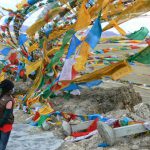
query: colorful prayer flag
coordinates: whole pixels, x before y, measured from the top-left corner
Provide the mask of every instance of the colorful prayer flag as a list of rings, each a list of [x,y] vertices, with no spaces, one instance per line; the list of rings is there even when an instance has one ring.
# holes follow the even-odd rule
[[[9,56],[8,55],[11,49],[10,47],[7,47],[3,49],[0,51],[0,55],[1,54],[5,56]]]
[[[77,31],[82,29],[90,25],[91,21],[91,18],[89,13],[85,6],[85,2],[83,2],[79,10],[78,18],[75,26],[75,30]]]
[[[19,36],[18,43],[21,47],[28,39],[26,34],[22,34]]]
[[[81,43],[81,42],[74,34],[71,40],[71,41],[68,52],[66,59],[70,58],[72,54],[73,55],[74,54],[76,49]]]
[[[95,47],[98,43],[100,39],[102,33],[102,29],[100,21],[100,20],[99,16],[94,23],[93,27],[92,27],[87,36],[85,40],[91,47],[92,48],[94,49]]]
[[[146,47],[145,49],[138,53],[133,56],[129,57],[128,60],[128,61],[132,62],[130,61],[135,61],[145,64],[150,64],[150,46]]]

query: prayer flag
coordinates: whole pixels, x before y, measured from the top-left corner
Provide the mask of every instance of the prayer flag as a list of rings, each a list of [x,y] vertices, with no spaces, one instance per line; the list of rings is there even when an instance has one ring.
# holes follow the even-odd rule
[[[81,43],[81,41],[74,35],[73,35],[69,48],[68,53],[66,59],[67,57],[67,59],[71,57],[71,55],[73,55],[74,54],[76,49]]]
[[[93,27],[92,27],[87,36],[85,40],[91,47],[92,48],[94,49],[95,47],[98,43],[102,33],[102,29],[100,21],[100,20],[99,16],[94,23]]]
[[[128,60],[129,61],[135,61],[145,64],[150,64],[150,46],[146,47],[145,49],[138,53],[133,56],[129,57]]]
[[[5,56],[9,56],[8,55],[11,49],[10,47],[7,47],[3,49],[0,51],[0,55],[1,54]]]
[[[78,18],[75,26],[75,30],[77,31],[82,29],[90,25],[91,21],[91,18],[89,13],[85,6],[85,2],[83,2],[79,10]]]
[[[28,4],[33,5],[37,2],[41,0],[28,0],[28,2],[27,0]]]
[[[18,43],[21,47],[28,39],[26,34],[22,34],[19,36]]]

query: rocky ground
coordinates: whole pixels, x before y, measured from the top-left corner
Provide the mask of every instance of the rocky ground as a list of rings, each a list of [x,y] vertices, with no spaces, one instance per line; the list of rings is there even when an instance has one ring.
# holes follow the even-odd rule
[[[144,121],[150,120],[150,104],[145,101],[143,102],[140,96],[137,92],[138,92],[142,95],[148,95],[150,90],[144,89],[140,90],[139,88],[135,87],[131,87],[127,85],[123,86],[119,83],[113,84],[108,82],[104,82],[101,88],[97,88],[88,92],[85,89],[80,97],[74,97],[69,100],[61,99],[58,98],[54,99],[55,108],[58,110],[83,114],[88,114],[100,112],[107,116],[116,117],[127,116],[132,118],[136,120],[140,120]],[[88,139],[73,143],[71,142],[65,142],[62,128],[54,128],[50,131],[43,131],[39,128],[29,126],[25,124],[22,124],[28,116],[21,111],[15,112],[16,120],[14,125],[14,129],[12,132],[8,145],[7,150],[66,150],[103,150],[97,146],[102,142],[102,138],[98,134]],[[142,134],[140,135],[135,135],[119,139],[113,147],[105,148],[108,150],[150,150],[149,140],[150,141],[150,134]],[[128,101],[130,97],[131,105],[127,103],[129,107],[133,107],[134,104],[134,112],[128,110],[128,107],[126,108],[125,102],[129,102]],[[125,97],[130,93],[129,98]],[[118,96],[122,93],[122,97]],[[133,90],[136,89],[137,93]],[[111,105],[107,104],[111,103]]]
[[[120,109],[128,109],[132,110],[135,105],[142,102],[142,98],[139,93],[135,92],[133,86],[129,85],[119,85],[109,88],[111,87],[104,88],[105,82],[100,88],[88,89],[83,89],[80,96],[73,96],[69,99],[71,100],[62,100],[58,97],[53,99],[53,104],[55,104],[55,108],[58,110],[60,110],[66,112],[71,112],[77,114],[91,114],[100,113],[100,114],[109,112],[110,111]],[[58,104],[59,101],[59,106]]]
[[[102,115],[118,118],[119,118],[123,116],[127,116],[136,120],[146,121],[150,120],[150,103],[145,99],[144,98],[145,102],[141,101],[140,97],[137,92],[136,94],[134,90],[135,89],[138,93],[139,91],[141,95],[145,95],[147,93],[147,89],[141,89],[143,90],[138,89],[136,90],[137,87],[133,87],[134,89],[128,87],[129,86],[123,86],[122,88],[122,84],[112,84],[108,82],[107,82],[100,86],[106,89],[106,90],[103,89],[98,91],[90,91],[88,94],[86,98],[82,98],[87,94],[82,93],[81,99],[77,100],[72,99],[75,105],[76,106],[71,106],[71,102],[67,104],[67,108],[65,104],[62,108],[64,110],[68,110],[69,112],[70,106],[72,109],[72,111],[79,112],[84,111],[82,112],[87,112],[88,110],[92,110],[91,113],[95,112],[97,107],[99,112],[103,112],[103,109],[106,105],[105,114]],[[148,134],[143,134],[139,135],[135,135],[122,138],[118,139],[118,140],[114,146],[112,147],[105,148],[107,150],[148,150],[150,149],[150,145],[149,143],[150,139],[150,135]],[[68,142],[64,142],[58,150],[78,150],[76,149],[83,150],[102,150],[103,148],[97,147],[98,145],[99,144],[103,142],[101,137],[99,136],[101,135],[96,135],[88,139],[74,143]],[[121,100],[125,100],[126,102],[131,98],[132,103],[135,105],[133,109],[133,113],[130,109],[124,109],[124,102]],[[94,108],[92,108],[93,106],[93,102],[89,103],[88,98],[91,102],[94,98],[96,101],[94,104]],[[118,97],[119,94],[116,93],[119,91],[122,97]],[[128,95],[128,91],[131,95],[127,97],[129,98],[124,98]],[[100,95],[104,98],[103,99],[99,98]],[[101,100],[101,105],[97,105]],[[89,95],[90,92],[95,94],[94,95],[90,94]],[[106,104],[110,102],[110,105]],[[138,101],[134,101],[134,98],[136,100]],[[105,91],[105,95],[103,92]],[[98,94],[99,96],[95,96]],[[83,100],[82,102],[79,100]],[[110,100],[114,100],[113,102]],[[81,102],[76,102],[79,101]],[[138,103],[140,104],[135,104]]]

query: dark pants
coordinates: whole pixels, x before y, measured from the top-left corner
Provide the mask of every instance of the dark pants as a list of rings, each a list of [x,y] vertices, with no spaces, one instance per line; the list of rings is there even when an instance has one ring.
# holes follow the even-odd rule
[[[0,131],[0,150],[5,150],[6,148],[7,142],[8,144],[9,137],[11,132],[3,133],[5,132]]]

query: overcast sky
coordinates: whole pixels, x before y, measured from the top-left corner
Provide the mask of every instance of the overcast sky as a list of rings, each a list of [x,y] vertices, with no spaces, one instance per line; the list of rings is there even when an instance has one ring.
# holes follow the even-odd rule
[[[10,9],[16,10],[16,3],[17,5],[20,1],[21,3],[21,0],[0,0],[0,6],[7,8],[12,8]]]
[[[126,33],[131,33],[135,31],[140,29],[141,27],[145,27],[149,29],[150,32],[150,12],[149,12],[144,15],[148,15],[146,16],[143,15],[132,19],[120,25],[120,27],[126,31]],[[113,28],[108,31],[112,31],[116,33],[117,33],[119,32],[115,29]],[[150,36],[150,33],[149,34]]]

